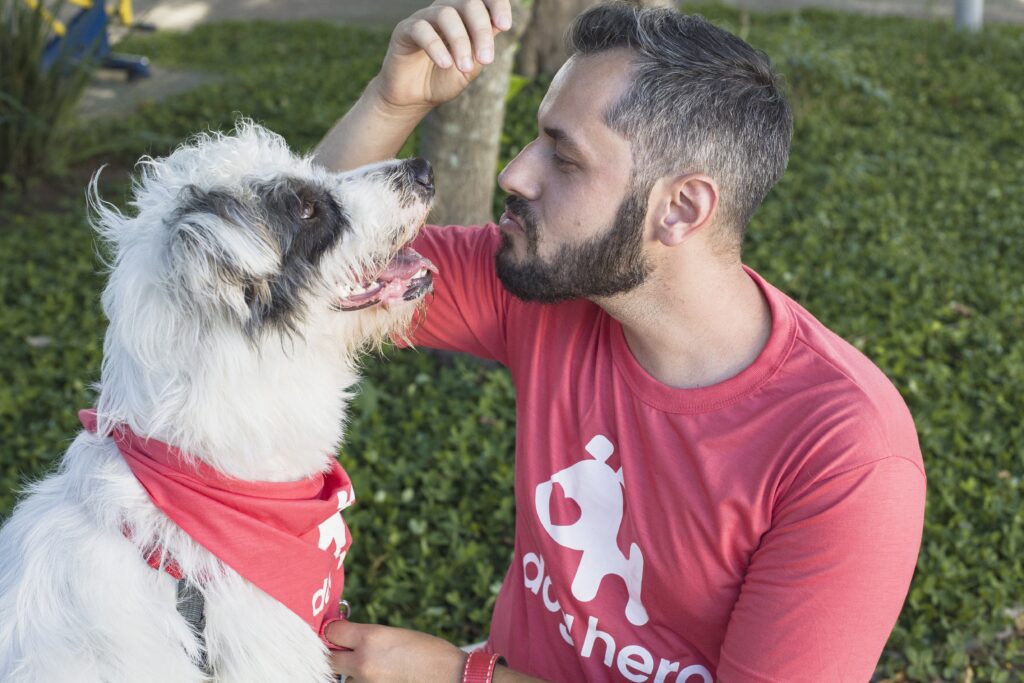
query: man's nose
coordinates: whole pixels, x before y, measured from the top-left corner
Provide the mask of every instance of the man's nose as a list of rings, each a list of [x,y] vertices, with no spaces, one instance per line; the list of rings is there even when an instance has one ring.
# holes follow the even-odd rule
[[[498,176],[498,184],[501,189],[508,194],[518,195],[528,200],[534,200],[538,198],[539,192],[529,165],[533,143],[531,142],[514,158],[508,163]]]

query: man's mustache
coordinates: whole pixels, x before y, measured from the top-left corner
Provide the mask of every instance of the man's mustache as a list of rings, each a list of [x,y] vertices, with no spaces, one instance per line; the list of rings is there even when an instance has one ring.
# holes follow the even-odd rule
[[[536,235],[536,220],[531,207],[527,201],[520,197],[516,196],[508,196],[505,201],[505,209],[519,218],[523,228],[527,235]]]

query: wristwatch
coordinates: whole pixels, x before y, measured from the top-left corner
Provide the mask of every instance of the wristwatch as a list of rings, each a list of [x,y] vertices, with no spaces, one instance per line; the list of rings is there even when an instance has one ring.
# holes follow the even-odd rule
[[[486,652],[482,650],[476,650],[467,657],[464,668],[461,683],[491,683],[493,679],[493,674],[496,663],[504,664],[504,658],[499,655]]]

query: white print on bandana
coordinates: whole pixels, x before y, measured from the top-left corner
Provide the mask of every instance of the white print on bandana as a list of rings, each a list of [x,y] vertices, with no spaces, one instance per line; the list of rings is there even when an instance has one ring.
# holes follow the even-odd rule
[[[332,515],[318,526],[319,532],[318,548],[327,552],[333,543],[335,550],[333,554],[338,560],[336,569],[340,569],[347,553],[345,549],[346,541],[346,528],[340,512],[351,505],[355,499],[347,490],[341,490],[337,492],[338,502],[338,512]],[[331,588],[331,578],[329,574],[325,579],[323,585],[312,595],[312,607],[314,616],[319,615],[326,605]]]
[[[551,538],[561,546],[584,552],[570,590],[577,600],[588,602],[594,599],[604,578],[613,575],[623,578],[629,595],[624,614],[633,625],[642,626],[648,622],[648,614],[641,601],[641,590],[644,560],[639,545],[631,543],[628,558],[619,549],[617,538],[624,511],[624,482],[622,470],[615,471],[606,463],[615,450],[613,445],[604,435],[597,435],[584,447],[593,459],[583,460],[553,475],[551,479],[538,485],[535,494],[535,504],[540,522]],[[558,483],[566,495],[578,504],[582,515],[571,525],[558,525],[551,522],[550,509],[553,486]]]

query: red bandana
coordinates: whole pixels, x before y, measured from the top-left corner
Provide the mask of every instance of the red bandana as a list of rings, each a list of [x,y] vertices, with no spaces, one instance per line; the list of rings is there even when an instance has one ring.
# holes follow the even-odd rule
[[[343,561],[352,540],[340,512],[355,500],[351,482],[337,461],[332,460],[331,471],[299,481],[282,483],[250,482],[227,477],[201,462],[187,466],[178,449],[156,440],[139,437],[126,425],[119,425],[111,435],[131,470],[147,492],[152,502],[189,536],[253,584],[289,608],[319,634],[323,620],[337,618],[344,581]],[[97,421],[95,410],[81,410],[78,417],[88,431],[96,433]]]

